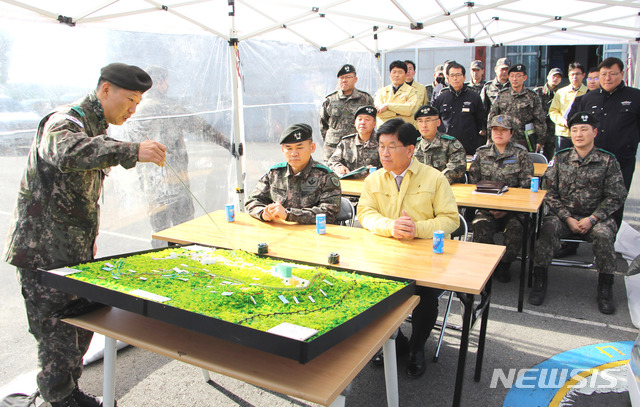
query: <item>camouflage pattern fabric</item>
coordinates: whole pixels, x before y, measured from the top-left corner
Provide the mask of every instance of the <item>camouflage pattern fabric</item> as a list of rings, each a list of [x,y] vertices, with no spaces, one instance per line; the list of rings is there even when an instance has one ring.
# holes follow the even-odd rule
[[[247,201],[245,206],[248,213],[253,217],[261,220],[261,216],[265,206],[274,202],[279,202],[287,209],[288,213],[286,220],[303,224],[315,224],[315,214],[326,214],[327,223],[334,223],[340,209],[341,189],[338,177],[329,168],[317,163],[311,158],[306,167],[298,174],[294,175],[289,165],[285,162],[274,165],[259,181]]]
[[[414,152],[414,157],[420,162],[430,166],[442,172],[448,180],[450,184],[461,182],[466,170],[466,158],[465,151],[461,143],[453,137],[438,131],[431,143],[423,137],[421,137]]]
[[[425,85],[426,93],[425,98],[426,100],[425,105],[431,105],[433,97],[434,87],[434,85],[432,84],[427,84],[429,85]]]
[[[379,169],[383,166],[380,161],[378,149],[378,136],[374,129],[368,141],[364,143],[357,133],[343,137],[333,154],[328,161],[328,165],[334,172],[337,166],[344,165],[350,172],[360,167],[370,165]],[[353,178],[364,178],[368,175],[368,171],[354,175]]]
[[[374,105],[374,98],[368,93],[354,88],[353,94],[346,96],[341,89],[328,95],[322,105],[322,111],[320,119],[321,129],[321,133],[324,144],[325,159],[329,159],[342,137],[356,132],[354,115],[358,108],[369,105]]]
[[[510,187],[529,188],[534,169],[532,161],[525,148],[510,141],[506,147],[504,153],[500,154],[493,143],[489,145],[479,147],[469,170],[470,183],[475,184],[482,180],[503,181]],[[506,250],[502,262],[513,262],[522,248],[522,238],[524,215],[520,214],[508,213],[503,218],[497,219],[487,210],[478,210],[471,226],[474,234],[474,241],[493,244],[494,233],[498,231],[504,231],[504,243]]]
[[[488,118],[488,123],[495,115],[505,114],[511,117],[516,126],[513,130],[513,141],[526,147],[531,151],[535,151],[536,144],[544,144],[546,141],[546,126],[545,122],[548,112],[544,111],[540,100],[534,92],[528,89],[524,88],[522,92],[517,93],[511,88],[507,88],[499,92],[491,108]],[[525,138],[525,124],[532,123],[535,131],[535,135],[531,141],[531,145],[529,147]]]
[[[510,84],[508,81],[504,84],[500,83],[495,77],[492,81],[486,82],[480,93],[481,99],[488,115],[495,99],[500,91],[506,88],[510,88]]]
[[[541,102],[543,111],[546,113],[546,121],[545,119],[546,129],[545,144],[555,144],[555,123],[551,119],[549,115],[549,109],[553,101],[555,94],[558,89],[558,87],[552,91],[549,87],[547,82],[544,86],[534,88],[534,91],[538,96]]]
[[[471,90],[478,94],[481,94],[486,82],[487,81],[483,80],[481,82],[476,84],[469,82],[466,83],[466,84],[470,90]]]

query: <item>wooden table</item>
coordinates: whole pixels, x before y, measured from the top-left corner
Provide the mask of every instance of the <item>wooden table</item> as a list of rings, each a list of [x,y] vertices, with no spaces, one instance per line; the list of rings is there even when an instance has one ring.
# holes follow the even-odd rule
[[[533,163],[534,167],[534,176],[539,177],[541,177],[544,173],[548,167],[548,164],[542,163]],[[468,171],[471,164],[471,162],[467,162],[467,171]]]
[[[104,361],[104,407],[113,407],[115,387],[115,348],[117,340],[202,368],[206,372],[205,377],[209,381],[208,372],[213,371],[261,387],[323,405],[344,405],[344,397],[340,394],[384,343],[388,405],[398,406],[397,373],[394,339],[389,339],[419,302],[419,297],[413,296],[399,306],[388,312],[360,331],[305,364],[301,364],[294,360],[254,349],[116,308],[106,307],[80,317],[65,319],[67,323],[105,335],[106,339]]]
[[[527,218],[524,223],[523,228],[523,240],[518,303],[518,311],[522,313],[524,294],[524,286],[527,268],[527,258],[529,265],[529,271],[533,266],[533,259],[535,239],[532,238],[533,233],[529,233],[529,225],[537,225],[539,215],[546,192],[542,189],[537,192],[533,192],[529,189],[519,188],[511,188],[505,193],[501,195],[483,194],[474,193],[476,186],[473,184],[453,184],[452,189],[458,206],[464,207],[477,208],[524,213]],[[536,232],[534,226],[532,232]]]
[[[317,235],[314,225],[302,225],[278,222],[261,222],[244,213],[236,213],[236,222],[226,223],[224,211],[215,211],[210,217],[204,216],[154,234],[154,238],[180,244],[193,243],[228,248],[236,248],[256,252],[258,244],[263,242],[269,245],[269,255],[289,259],[327,265],[330,252],[339,252],[340,262],[336,267],[388,276],[394,276],[416,280],[417,284],[461,293],[464,305],[462,338],[460,346],[453,405],[458,406],[461,400],[463,379],[473,314],[480,313],[482,317],[476,362],[475,380],[479,382],[483,355],[491,292],[490,276],[504,253],[504,247],[492,245],[446,240],[444,254],[433,254],[431,239],[415,239],[407,241],[377,236],[364,229],[333,225],[327,225],[327,234]],[[474,310],[474,295],[482,295],[481,310]]]

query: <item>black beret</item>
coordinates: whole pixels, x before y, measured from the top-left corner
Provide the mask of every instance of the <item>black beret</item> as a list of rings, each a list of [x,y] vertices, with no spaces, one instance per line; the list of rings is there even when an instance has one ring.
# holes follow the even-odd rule
[[[438,109],[436,107],[428,105],[424,105],[419,108],[418,109],[414,115],[414,119],[416,119],[419,117],[435,116],[439,117],[440,113]]]
[[[354,66],[350,64],[344,64],[338,72],[337,77],[339,77],[343,75],[351,73],[356,74],[356,70]]]
[[[115,85],[128,90],[146,92],[152,85],[152,79],[144,70],[136,66],[131,65],[127,65],[123,63],[113,63],[106,66],[101,69],[101,78]]]
[[[302,123],[294,124],[287,127],[283,132],[280,139],[280,144],[291,143],[298,143],[303,141],[312,139],[312,129],[309,125]]]
[[[510,67],[508,71],[509,74],[513,72],[520,72],[526,75],[527,72],[526,67],[525,65],[521,64],[515,64]]]
[[[355,111],[354,117],[354,121],[356,117],[362,114],[372,116],[375,120],[377,113],[377,109],[373,106],[363,106],[359,108]]]
[[[575,124],[587,124],[593,126],[594,128],[597,127],[597,119],[591,114],[587,112],[578,112],[569,119],[568,123],[568,127],[571,128]]]

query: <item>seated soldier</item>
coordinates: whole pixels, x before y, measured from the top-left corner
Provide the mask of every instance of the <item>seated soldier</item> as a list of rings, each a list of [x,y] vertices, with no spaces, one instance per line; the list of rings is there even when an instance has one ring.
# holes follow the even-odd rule
[[[274,165],[258,182],[254,190],[249,197],[245,205],[246,209],[251,216],[262,221],[271,221],[277,219],[306,224],[314,224],[316,220],[316,214],[326,214],[326,223],[334,223],[340,210],[341,189],[338,177],[329,168],[314,161],[311,155],[315,150],[316,146],[312,139],[312,130],[309,125],[301,123],[291,125],[283,131],[280,141],[282,150],[287,161]]]
[[[416,125],[422,137],[416,146],[414,156],[417,160],[442,172],[448,180],[450,184],[463,181],[463,177],[466,171],[466,159],[465,150],[461,143],[453,137],[437,130],[441,123],[438,109],[432,106],[426,105],[419,108],[414,115],[416,121]]]
[[[358,207],[358,219],[362,226],[375,234],[398,239],[432,238],[435,230],[443,230],[447,238],[459,225],[456,201],[450,186],[445,177],[438,171],[413,159],[418,132],[413,125],[405,122],[401,119],[390,119],[378,128],[380,157],[383,168],[373,173],[365,179]],[[441,290],[419,286],[415,293],[421,297],[420,302],[412,314],[412,332],[409,342],[409,363],[407,367],[407,376],[414,378],[420,377],[426,370],[424,347],[438,316],[438,300]],[[400,330],[396,343],[399,349],[406,348],[407,340]],[[383,356],[379,353],[371,362],[380,365]]]
[[[377,109],[372,106],[362,106],[356,112],[354,116],[357,133],[342,137],[335,150],[328,161],[328,165],[334,172],[340,176],[348,173],[363,166],[369,168],[373,167],[377,168],[381,167],[378,151],[378,138],[375,130]],[[364,178],[369,172],[368,170],[354,176],[354,178]]]
[[[560,247],[560,239],[572,235],[577,235],[593,243],[593,250],[599,275],[597,293],[597,300],[599,311],[605,314],[615,313],[615,305],[612,292],[616,259],[614,244],[618,227],[611,215],[623,205],[627,194],[619,164],[614,155],[604,150],[594,147],[594,140],[597,134],[597,119],[588,112],[578,112],[571,117],[568,123],[573,147],[558,151],[544,174],[544,180],[547,191],[545,202],[549,208],[549,215],[545,217],[536,246],[534,268],[534,284],[528,300],[531,305],[542,305],[546,294],[548,267]]]
[[[482,180],[495,181],[503,181],[510,187],[529,188],[534,169],[532,161],[525,147],[511,141],[514,125],[511,118],[505,115],[498,115],[493,117],[490,123],[492,142],[477,149],[474,159],[469,169],[469,175],[470,183],[475,184]],[[498,281],[505,283],[510,281],[509,267],[516,258],[522,246],[522,240],[524,215],[510,212],[483,209],[478,211],[472,224],[472,229],[475,242],[494,244],[494,232],[504,230],[504,243],[506,251],[496,270],[495,274]]]

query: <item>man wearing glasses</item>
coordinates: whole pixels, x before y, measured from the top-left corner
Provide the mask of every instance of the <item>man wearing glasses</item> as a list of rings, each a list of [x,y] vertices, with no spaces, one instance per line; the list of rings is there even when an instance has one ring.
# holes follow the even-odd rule
[[[604,59],[599,66],[599,75],[600,89],[589,92],[582,97],[578,103],[573,104],[569,117],[577,112],[585,111],[595,116],[597,120],[597,136],[595,140],[595,146],[613,153],[619,162],[623,176],[625,186],[629,191],[636,163],[636,156],[640,135],[640,90],[626,86],[623,81],[624,65],[620,59],[612,57]],[[622,209],[613,215],[619,225],[622,219]]]
[[[587,92],[587,87],[582,83],[585,75],[584,68],[582,64],[578,62],[573,62],[568,67],[570,84],[558,90],[553,99],[549,108],[549,117],[555,124],[555,136],[557,137],[555,146],[558,152],[563,149],[572,147],[571,137],[568,126],[568,117],[565,117],[565,113],[571,106],[577,97],[583,95]]]
[[[466,154],[475,155],[476,148],[485,143],[486,113],[480,96],[475,92],[471,91],[464,82],[466,78],[465,67],[455,62],[448,64],[446,72],[449,84],[448,91],[440,93],[436,98],[433,105],[440,111],[442,122],[438,130],[454,137],[463,144]]]
[[[511,86],[499,92],[492,106],[488,118],[489,123],[493,117],[500,115],[508,115],[514,123],[513,132],[513,142],[523,145],[530,151],[538,152],[546,140],[546,113],[542,107],[542,103],[536,93],[531,90],[527,89],[524,85],[527,79],[527,73],[525,65],[521,64],[515,64],[509,68],[508,75]]]
[[[356,129],[354,126],[354,114],[360,107],[374,104],[372,96],[368,93],[355,88],[357,81],[357,76],[355,66],[348,64],[342,66],[337,75],[339,89],[328,95],[322,106],[322,111],[320,120],[321,128],[321,133],[324,143],[324,149],[325,159],[328,160],[335,150],[342,137],[347,135],[356,133]]]
[[[459,223],[456,201],[448,181],[442,173],[431,167],[421,163],[413,158],[416,142],[420,135],[413,125],[396,118],[389,120],[379,127],[379,153],[383,168],[371,174],[365,179],[358,207],[358,219],[362,226],[377,235],[406,240],[417,238],[432,238],[435,230],[443,230],[447,237],[458,227]],[[423,375],[426,369],[425,344],[436,321],[438,313],[438,297],[441,290],[418,286],[415,293],[421,297],[420,302],[412,314],[412,331],[407,347],[407,340],[401,331],[395,343],[399,350],[409,349],[409,363],[407,367],[407,375],[411,378],[417,378]],[[381,356],[377,354],[371,362],[375,364],[381,363]]]

